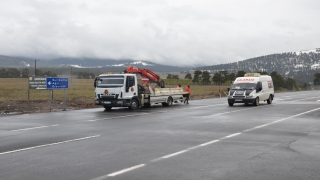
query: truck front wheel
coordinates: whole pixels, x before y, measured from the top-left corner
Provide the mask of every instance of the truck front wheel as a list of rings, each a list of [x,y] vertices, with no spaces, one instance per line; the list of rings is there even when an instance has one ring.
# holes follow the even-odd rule
[[[256,106],[260,105],[259,104],[259,97],[256,97],[256,98],[253,104]]]
[[[129,109],[134,110],[138,109],[139,107],[138,101],[136,99],[132,99]]]
[[[113,108],[109,106],[104,106],[105,110],[111,110]]]

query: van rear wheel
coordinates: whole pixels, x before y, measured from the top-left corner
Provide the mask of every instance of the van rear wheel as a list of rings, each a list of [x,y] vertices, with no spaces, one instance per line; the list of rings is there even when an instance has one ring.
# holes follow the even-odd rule
[[[256,106],[260,105],[259,104],[259,97],[256,97],[256,98],[253,104]]]
[[[272,97],[271,94],[267,100],[267,103],[270,104],[272,103]]]

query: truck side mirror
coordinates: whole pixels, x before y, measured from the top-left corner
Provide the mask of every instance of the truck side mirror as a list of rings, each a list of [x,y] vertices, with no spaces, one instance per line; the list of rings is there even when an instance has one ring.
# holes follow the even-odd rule
[[[230,91],[230,88],[227,88],[228,92]]]
[[[96,89],[98,79],[100,78],[96,77],[94,81],[94,86]]]

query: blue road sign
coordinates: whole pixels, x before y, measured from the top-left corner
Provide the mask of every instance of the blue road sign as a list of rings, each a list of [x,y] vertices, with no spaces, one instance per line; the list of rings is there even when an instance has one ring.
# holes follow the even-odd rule
[[[68,78],[63,78],[51,77],[47,77],[46,80],[46,89],[68,89]]]

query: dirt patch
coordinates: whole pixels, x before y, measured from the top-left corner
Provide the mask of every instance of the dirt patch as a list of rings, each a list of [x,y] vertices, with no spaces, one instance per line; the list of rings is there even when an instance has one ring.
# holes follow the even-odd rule
[[[25,114],[36,113],[49,112],[60,111],[69,110],[84,109],[100,107],[102,106],[96,106],[93,102],[93,100],[83,99],[70,99],[66,101],[66,106],[65,106],[63,101],[55,100],[50,102],[47,100],[29,100],[7,101],[0,101],[0,114]]]
[[[94,104],[94,100],[92,99],[83,99],[79,98],[81,99],[68,99],[66,102],[66,106],[64,105],[64,101],[57,100],[51,101],[51,103],[50,104],[48,100],[24,100],[10,101],[12,100],[6,101],[0,101],[0,115],[9,114],[27,114],[36,113],[51,112],[69,110],[87,109],[92,108],[100,108],[103,106],[98,106]],[[209,95],[197,96],[196,96],[191,95],[190,100],[196,100],[203,99],[216,98],[220,97],[219,93],[213,94],[213,93]],[[221,94],[221,98],[226,96],[225,94]]]

